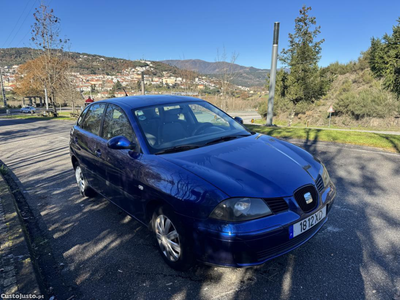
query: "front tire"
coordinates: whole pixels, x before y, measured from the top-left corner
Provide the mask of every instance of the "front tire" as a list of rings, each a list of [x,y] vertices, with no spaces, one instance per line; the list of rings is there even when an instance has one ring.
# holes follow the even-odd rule
[[[193,257],[191,249],[191,244],[187,237],[187,235],[180,221],[169,207],[165,206],[161,206],[154,212],[152,220],[152,226],[156,236],[159,251],[165,262],[174,269],[182,271],[189,269],[191,266],[193,261]]]
[[[79,165],[80,164],[76,164],[75,169],[75,176],[78,186],[80,192],[83,197],[93,197],[97,194],[96,193],[89,185],[83,174],[82,169]]]

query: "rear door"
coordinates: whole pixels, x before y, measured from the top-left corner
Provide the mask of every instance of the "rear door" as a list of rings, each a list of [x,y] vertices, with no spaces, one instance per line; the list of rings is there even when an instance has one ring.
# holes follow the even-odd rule
[[[141,165],[141,156],[138,145],[136,150],[118,149],[111,149],[105,146],[102,158],[106,167],[107,178],[106,189],[106,196],[113,202],[132,215],[137,215],[141,210],[139,183],[137,179],[139,169]],[[118,105],[110,104],[107,108],[104,120],[102,135],[105,141],[117,136],[124,136],[137,145],[138,141],[130,123],[124,111]]]
[[[104,190],[103,189],[106,179],[106,174],[105,169],[102,165],[101,155],[102,156],[101,150],[104,146],[106,142],[101,136],[101,127],[105,109],[107,104],[105,103],[95,103],[90,106],[88,111],[86,114],[79,131],[76,134],[75,138],[76,138],[75,142],[81,150],[80,160],[84,169],[84,174],[89,182],[90,186],[103,195]]]

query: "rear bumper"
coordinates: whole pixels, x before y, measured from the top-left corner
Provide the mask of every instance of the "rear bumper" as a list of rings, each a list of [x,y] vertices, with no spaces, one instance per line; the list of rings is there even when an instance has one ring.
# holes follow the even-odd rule
[[[326,222],[334,201],[336,190],[332,184],[323,194],[320,198],[320,205],[313,211],[307,214],[297,213],[296,209],[292,209],[294,203],[288,203],[292,210],[280,214],[246,222],[233,224],[212,223],[210,219],[206,222],[202,223],[197,223],[194,231],[194,249],[199,260],[203,262],[218,265],[234,267],[244,267],[260,265],[271,259],[287,253],[295,249],[310,240],[323,226]],[[294,224],[306,218],[325,206],[327,207],[327,213],[325,218],[316,225],[305,232],[291,239],[289,237],[289,228]],[[294,199],[288,198],[288,202],[294,201]]]

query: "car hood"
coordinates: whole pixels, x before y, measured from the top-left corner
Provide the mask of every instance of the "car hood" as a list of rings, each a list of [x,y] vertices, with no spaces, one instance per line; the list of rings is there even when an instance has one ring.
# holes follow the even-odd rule
[[[172,154],[162,155],[163,158],[202,178],[212,184],[231,197],[256,197],[269,198],[289,196],[293,195],[294,191],[305,184],[314,184],[314,180],[322,170],[322,165],[307,152],[293,145],[268,136],[255,134],[251,136],[187,151]]]

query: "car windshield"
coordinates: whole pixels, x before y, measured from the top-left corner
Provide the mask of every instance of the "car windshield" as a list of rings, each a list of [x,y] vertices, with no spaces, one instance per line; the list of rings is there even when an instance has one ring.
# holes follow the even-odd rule
[[[191,102],[151,106],[133,110],[134,114],[151,153],[156,154],[175,152],[187,150],[204,146],[215,143],[222,142],[241,137],[251,135],[251,133],[229,116],[219,109],[208,103],[200,102]]]

